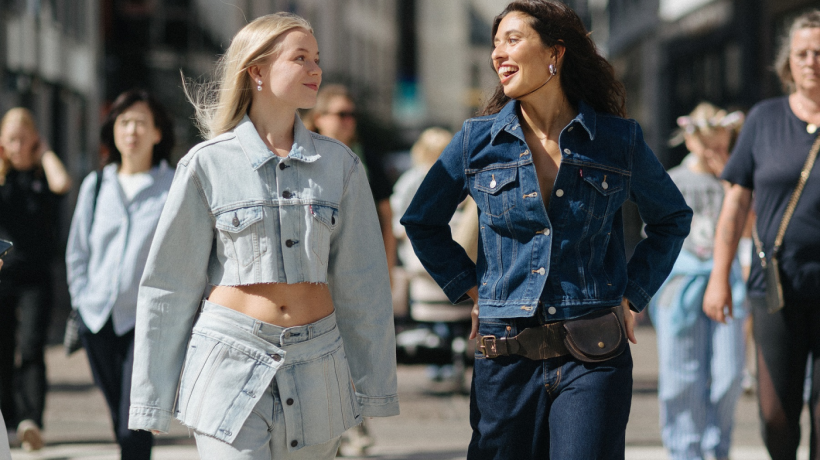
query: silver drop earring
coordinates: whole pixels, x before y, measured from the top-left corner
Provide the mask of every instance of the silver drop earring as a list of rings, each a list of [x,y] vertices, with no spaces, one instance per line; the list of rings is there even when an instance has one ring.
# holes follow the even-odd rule
[[[262,92],[262,82],[261,80],[257,80],[257,85],[258,83],[257,90],[258,91]]]
[[[555,65],[553,64],[549,64],[548,69],[551,75],[553,76],[557,74],[557,70]]]

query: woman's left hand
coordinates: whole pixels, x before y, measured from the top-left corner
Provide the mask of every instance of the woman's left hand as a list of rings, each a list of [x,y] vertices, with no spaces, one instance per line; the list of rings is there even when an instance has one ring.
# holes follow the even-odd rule
[[[629,307],[629,302],[627,298],[623,297],[622,300],[621,305],[623,309],[624,326],[627,337],[632,344],[637,344],[636,338],[634,334],[634,327],[636,323],[635,314]]]

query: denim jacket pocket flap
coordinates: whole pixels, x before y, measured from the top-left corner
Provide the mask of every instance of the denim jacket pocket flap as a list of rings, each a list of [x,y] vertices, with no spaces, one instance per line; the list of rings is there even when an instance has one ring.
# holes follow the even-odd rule
[[[205,434],[229,443],[233,441],[249,415],[269,386],[280,365],[268,356],[244,346],[236,341],[213,333],[204,334],[195,331],[191,338],[186,355],[178,391],[176,417],[185,425]]]
[[[611,195],[624,189],[625,177],[621,174],[609,171],[590,169],[583,169],[583,175],[584,181],[591,186],[602,195]]]
[[[235,233],[243,231],[251,225],[262,220],[264,215],[263,207],[257,206],[253,207],[241,208],[229,211],[219,214],[216,218],[216,228],[231,233]]]
[[[502,190],[507,185],[515,181],[517,174],[517,167],[506,167],[500,168],[487,169],[480,171],[475,174],[474,185],[477,190],[491,194],[496,194]]]
[[[338,217],[338,210],[330,206],[311,204],[310,209],[311,215],[317,220],[326,226],[328,229],[333,230],[337,226],[339,218]]]

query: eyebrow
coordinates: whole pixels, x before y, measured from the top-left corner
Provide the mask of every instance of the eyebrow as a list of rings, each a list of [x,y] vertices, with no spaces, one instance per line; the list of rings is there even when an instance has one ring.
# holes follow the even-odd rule
[[[516,29],[510,29],[512,30],[508,30],[504,33],[504,37],[506,37],[512,34],[516,33],[523,34],[522,32]],[[497,36],[493,38],[493,43],[495,43],[500,38]]]
[[[298,48],[294,51],[299,52],[303,52],[310,53],[311,51],[305,48]],[[317,50],[316,54],[318,55],[319,53]]]

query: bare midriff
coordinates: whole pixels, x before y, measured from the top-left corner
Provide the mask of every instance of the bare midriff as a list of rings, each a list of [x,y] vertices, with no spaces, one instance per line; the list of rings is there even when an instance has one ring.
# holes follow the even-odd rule
[[[334,308],[330,292],[327,284],[311,283],[286,284],[282,283],[268,283],[239,286],[217,286],[213,288],[208,298],[210,302],[230,308],[264,322],[284,327],[290,327],[304,325],[317,321],[333,313]]]

